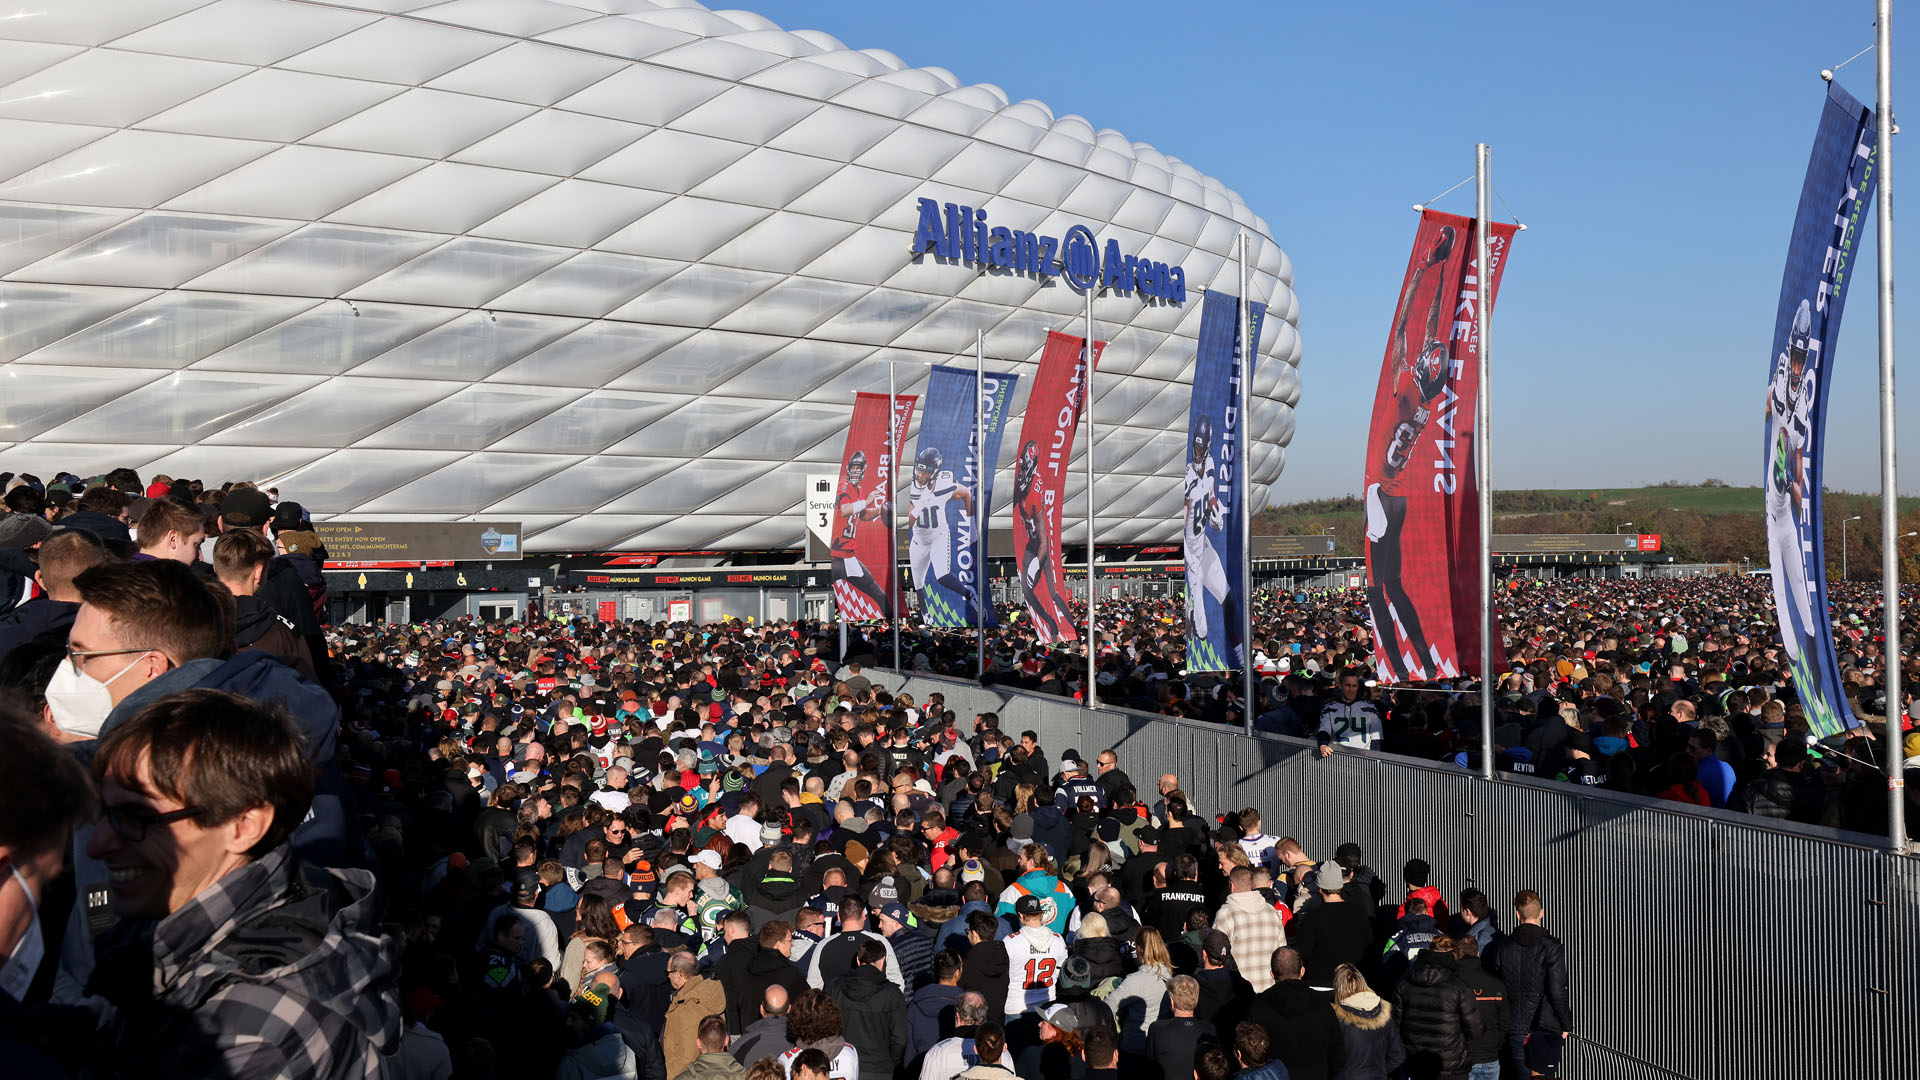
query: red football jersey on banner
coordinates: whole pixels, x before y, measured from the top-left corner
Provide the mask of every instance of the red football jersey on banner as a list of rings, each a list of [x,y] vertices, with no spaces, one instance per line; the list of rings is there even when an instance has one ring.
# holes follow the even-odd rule
[[[1365,511],[1368,569],[1368,604],[1376,643],[1375,662],[1382,680],[1441,677],[1478,670],[1485,629],[1479,624],[1479,528],[1474,425],[1478,399],[1478,343],[1474,335],[1481,290],[1472,219],[1424,210],[1397,305],[1377,390],[1365,465]],[[1495,223],[1489,236],[1494,297],[1515,226]]]

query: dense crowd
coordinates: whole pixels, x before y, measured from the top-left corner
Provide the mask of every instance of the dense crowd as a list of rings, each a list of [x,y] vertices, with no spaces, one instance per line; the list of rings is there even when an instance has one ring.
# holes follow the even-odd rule
[[[1042,747],[1036,735],[874,683],[861,662],[890,658],[892,641],[810,623],[678,625],[549,620],[324,626],[327,598],[303,512],[252,486],[143,485],[129,474],[52,485],[13,484],[0,523],[1,790],[0,1055],[12,1076],[340,1076],[813,1080],[995,1080],[1150,1075],[1177,1079],[1551,1075],[1574,1022],[1564,953],[1534,892],[1492,899],[1418,858],[1382,876],[1353,843],[1313,854],[1255,807],[1195,807],[1174,772],[1135,782],[1110,750]],[[1503,598],[1511,655],[1496,739],[1503,768],[1806,821],[1866,825],[1866,770],[1825,746],[1810,760],[1755,585],[1716,581],[1516,583]],[[1258,606],[1259,728],[1317,739],[1320,754],[1381,750],[1476,764],[1478,709],[1441,685],[1371,687],[1361,601],[1336,593],[1263,596]],[[1174,610],[1142,601],[1104,606],[1095,695],[1102,702],[1237,724],[1237,682],[1183,671]],[[986,681],[1067,695],[1083,693],[1085,658],[1031,642],[1012,618],[989,637]],[[1871,713],[1877,652],[1869,597],[1842,615],[1850,693]],[[971,676],[967,638],[907,632],[909,667]]]

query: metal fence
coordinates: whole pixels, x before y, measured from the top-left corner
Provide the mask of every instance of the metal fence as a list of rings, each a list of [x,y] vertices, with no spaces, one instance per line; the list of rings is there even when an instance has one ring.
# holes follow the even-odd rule
[[[1085,710],[1070,700],[952,681],[874,671],[869,677],[917,695],[939,692],[960,715],[996,711],[1006,732],[1035,731],[1047,752],[1114,750],[1121,766],[1146,793],[1161,773],[1174,772],[1199,812],[1258,807],[1269,831],[1296,836],[1313,857],[1327,857],[1338,844],[1354,840],[1390,885],[1406,859],[1424,857],[1449,896],[1470,884],[1485,891],[1511,927],[1510,897],[1519,889],[1534,888],[1545,900],[1547,926],[1566,945],[1576,1031],[1566,1050],[1565,1077],[1756,1080],[1831,1077],[1920,1080],[1920,861],[1888,854],[1872,837],[1677,805],[1650,799],[1518,777],[1488,781],[1440,763],[1351,751],[1318,760],[1310,741],[1259,735],[1116,709]]]

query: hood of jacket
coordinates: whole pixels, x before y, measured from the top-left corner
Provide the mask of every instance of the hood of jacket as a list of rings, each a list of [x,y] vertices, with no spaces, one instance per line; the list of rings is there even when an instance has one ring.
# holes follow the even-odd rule
[[[200,686],[202,679],[220,668],[223,662],[216,658],[203,658],[189,661],[179,667],[166,672],[135,690],[111,711],[101,727],[101,735],[105,734],[138,713],[149,704],[175,692]]]
[[[935,983],[926,986],[917,991],[909,1002],[909,1009],[913,1014],[936,1020],[942,1010],[954,1004],[964,992],[963,988]]]
[[[374,879],[366,870],[329,870],[297,862],[287,841],[266,855],[232,872],[152,928],[152,990],[157,1004],[169,1010],[194,1011],[225,985],[251,983],[300,992],[309,1010],[333,1012],[363,1036],[375,1050],[391,1054],[402,1036],[397,964],[375,921]]]
[[[869,966],[861,965],[840,979],[836,988],[836,993],[855,1003],[868,1003],[894,985],[882,973]]]
[[[235,608],[235,623],[234,638],[236,645],[243,648],[254,643],[271,630],[276,623],[284,627],[290,634],[295,632],[294,626],[279,616],[257,596],[234,596]]]
[[[784,906],[787,902],[795,899],[799,891],[799,883],[794,875],[770,873],[750,880],[749,885],[753,900],[764,900],[775,906]]]
[[[322,770],[333,763],[339,722],[339,708],[325,689],[301,678],[297,672],[268,654],[255,650],[244,650],[209,672],[194,685],[202,688],[227,690],[264,704],[277,703],[286,710],[306,739],[309,756]]]
[[[588,1075],[621,1075],[629,1051],[619,1031],[611,1024],[602,1024],[586,1033],[585,1042],[568,1053],[569,1059],[588,1067]]]
[[[797,1048],[802,1050],[811,1049],[818,1049],[827,1057],[830,1062],[837,1058],[847,1044],[842,1036],[835,1035],[816,1041],[798,1044]]]
[[[1097,968],[1112,966],[1124,967],[1124,955],[1119,942],[1112,938],[1077,939],[1069,949],[1069,955],[1085,957],[1089,963]]]
[[[1059,887],[1059,879],[1039,869],[1034,869],[1018,877],[1017,882],[1031,892],[1042,897],[1053,895]]]
[[[1420,954],[1406,976],[1407,982],[1424,987],[1436,986],[1457,974],[1453,957],[1427,951]]]
[[[984,1062],[967,1069],[959,1074],[960,1080],[1014,1080],[1017,1074],[1000,1065]]]
[[[1408,915],[1403,917],[1397,922],[1396,933],[1436,934],[1439,928],[1435,919],[1430,915]]]
[[[1370,990],[1352,996],[1334,1004],[1335,1015],[1341,1022],[1363,1030],[1376,1030],[1384,1027],[1391,1021],[1392,1007]]]

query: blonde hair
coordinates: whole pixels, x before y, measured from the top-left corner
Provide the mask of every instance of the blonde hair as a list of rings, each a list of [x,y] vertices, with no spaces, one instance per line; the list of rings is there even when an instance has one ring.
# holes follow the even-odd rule
[[[1156,927],[1143,927],[1138,932],[1135,942],[1136,954],[1142,967],[1157,966],[1166,970],[1171,970],[1171,958],[1162,934]]]
[[[1369,991],[1371,988],[1359,970],[1353,964],[1341,964],[1336,968],[1334,976],[1334,1000],[1338,1002]]]
[[[1081,921],[1076,940],[1083,939],[1108,938],[1111,933],[1104,916],[1097,912],[1086,914]]]

